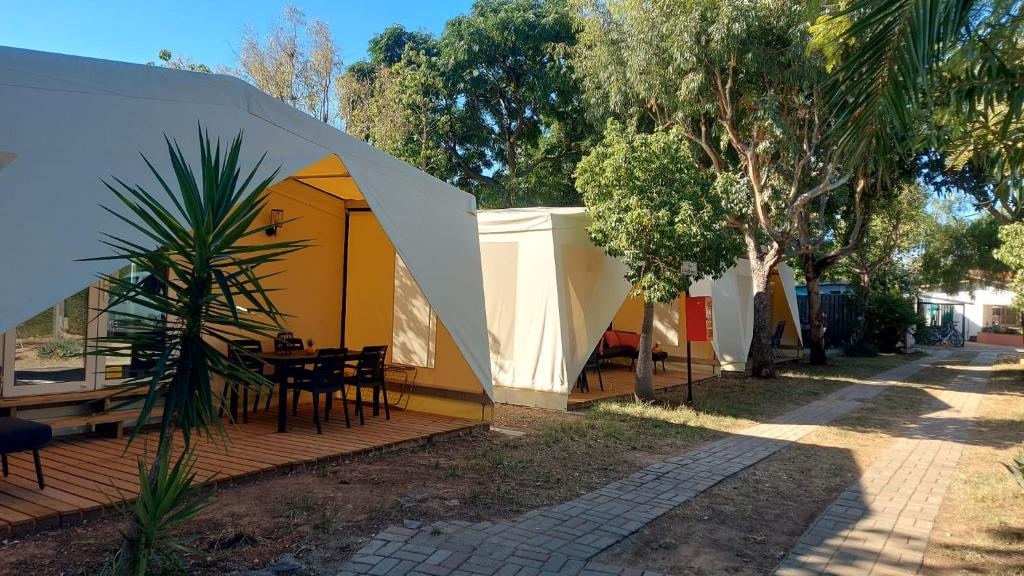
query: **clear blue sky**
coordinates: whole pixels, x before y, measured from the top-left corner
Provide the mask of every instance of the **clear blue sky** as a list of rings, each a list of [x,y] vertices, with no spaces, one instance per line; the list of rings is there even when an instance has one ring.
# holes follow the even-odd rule
[[[157,2],[150,0],[95,1],[75,0],[0,0],[0,45],[141,63],[155,60],[159,50],[164,48],[215,68],[219,65],[235,66],[235,54],[243,31],[247,25],[264,34],[289,2],[285,0],[218,1],[176,0]],[[308,18],[317,18],[328,22],[341,47],[345,65],[364,57],[368,39],[390,24],[400,23],[412,30],[424,29],[439,34],[448,18],[468,12],[473,0],[297,0],[290,2],[303,10]]]

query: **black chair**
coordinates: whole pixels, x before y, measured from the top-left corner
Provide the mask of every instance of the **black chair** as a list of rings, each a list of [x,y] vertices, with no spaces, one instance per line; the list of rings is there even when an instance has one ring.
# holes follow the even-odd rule
[[[138,334],[134,341],[132,346],[129,364],[126,376],[133,379],[147,378],[158,365],[166,349],[166,334],[161,331],[145,331]]]
[[[258,359],[250,355],[262,353],[262,342],[252,339],[232,340],[232,345],[229,349],[229,358],[253,372],[263,375],[265,364]],[[243,422],[248,423],[248,386],[242,386],[242,394]],[[237,417],[237,389],[231,389],[231,409],[232,419]],[[252,410],[255,414],[258,409],[261,393],[257,390]],[[225,382],[221,398],[228,396],[230,383]],[[268,409],[270,399],[273,395],[271,392],[268,396]],[[223,413],[223,406],[220,412]]]
[[[387,348],[386,344],[381,346],[365,346],[360,353],[358,361],[354,366],[348,365],[349,370],[345,377],[345,383],[356,387],[356,410],[359,415],[361,424],[365,424],[364,412],[362,404],[361,388],[371,388],[373,392],[373,416],[379,415],[379,398],[382,393],[386,419],[390,421],[390,412],[384,376],[384,364]]]
[[[301,351],[305,350],[303,341],[301,338],[289,337],[279,337],[274,339],[275,353],[278,354],[290,354],[297,351]]]
[[[778,322],[774,333],[771,338],[771,346],[773,358],[775,360],[779,360],[785,358],[781,348],[781,342],[786,324],[785,320]]]
[[[602,373],[601,375],[600,358],[596,347],[587,360],[577,380],[577,385],[581,392],[589,392],[589,384],[586,372],[587,369],[592,369],[596,370],[599,380],[600,391],[604,391]]]
[[[311,393],[313,398],[314,420],[318,434],[322,434],[322,429],[320,415],[320,394],[327,394],[324,421],[329,421],[334,392],[341,391],[346,428],[350,428],[351,424],[347,408],[347,397],[344,378],[345,360],[347,352],[343,348],[322,351],[312,362],[312,369],[302,369],[292,372],[293,382],[289,385],[293,390],[293,416],[297,411],[297,403],[299,395],[302,391]]]
[[[32,450],[39,489],[45,489],[45,486],[40,457],[39,450],[52,440],[52,428],[45,424],[13,417],[0,417],[0,458],[2,458],[2,472],[4,477],[9,476],[8,454]]]

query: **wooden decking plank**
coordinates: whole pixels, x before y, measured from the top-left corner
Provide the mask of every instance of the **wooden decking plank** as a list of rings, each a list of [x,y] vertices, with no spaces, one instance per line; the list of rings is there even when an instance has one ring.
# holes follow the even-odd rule
[[[60,490],[98,503],[104,506],[110,505],[112,498],[116,499],[118,494],[109,486],[98,486],[96,481],[89,479],[67,474],[59,470],[44,469],[48,490],[52,486]],[[23,480],[34,484],[35,480],[34,472],[12,470],[12,476],[18,475]],[[105,488],[108,492],[104,492],[99,488]]]
[[[373,418],[367,405],[366,425],[359,425],[357,416],[350,412],[352,428],[345,428],[340,406],[336,406],[330,422],[324,422],[323,434],[316,434],[311,405],[305,404],[296,416],[289,416],[288,433],[277,434],[277,411],[263,411],[251,415],[249,424],[226,425],[226,436],[222,442],[203,436],[195,439],[196,469],[203,475],[215,476],[215,481],[227,481],[277,469],[413,445],[460,430],[472,430],[484,424],[475,421],[396,410],[389,421],[382,415]],[[72,522],[86,513],[106,509],[126,498],[133,499],[137,491],[137,459],[153,454],[158,436],[153,431],[144,431],[129,445],[126,439],[76,438],[56,441],[41,452],[48,486],[44,491],[37,490],[31,458],[21,454],[12,455],[12,476],[5,484],[0,480],[0,536],[48,527],[66,521]],[[174,438],[179,451],[182,445],[180,431]]]
[[[52,511],[52,514],[57,516],[81,510],[78,507],[57,499],[51,496],[44,491],[38,490],[28,490],[9,481],[0,482],[0,493],[13,498],[25,501]]]
[[[138,466],[134,459],[122,458],[102,458],[87,449],[69,443],[65,443],[49,454],[50,458],[59,458],[67,464],[75,466],[80,465],[93,470],[107,474],[110,478],[119,478],[130,482],[134,481],[137,486]]]
[[[90,442],[89,447],[96,450],[113,457],[133,457],[136,462],[140,457],[145,458],[147,462],[150,462],[153,455],[147,448],[134,443],[128,444],[123,442],[121,446],[110,445],[107,441],[100,441],[98,442]],[[219,474],[223,471],[207,467],[203,458],[197,458],[195,466],[196,471],[211,474],[215,473]],[[232,471],[240,474],[244,472],[240,469],[237,469],[231,466]],[[175,452],[175,458],[180,454],[180,449]]]
[[[96,463],[80,459],[81,457],[68,456],[62,453],[48,453],[47,458],[59,462],[61,471],[70,474],[90,479],[96,481],[97,485],[101,484],[124,491],[129,491],[133,496],[138,489],[137,470],[134,475],[102,466]]]
[[[67,512],[89,512],[103,508],[107,503],[86,497],[52,485],[49,477],[46,478],[47,482],[45,490],[39,491],[34,475],[27,477],[13,473],[3,480],[8,483],[49,497],[62,502],[67,506]]]

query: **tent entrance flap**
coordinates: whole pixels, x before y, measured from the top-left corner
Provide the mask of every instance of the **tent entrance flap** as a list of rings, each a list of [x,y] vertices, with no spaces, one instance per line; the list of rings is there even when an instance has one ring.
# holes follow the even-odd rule
[[[388,345],[386,361],[389,365],[401,365],[409,371],[400,377],[394,393],[401,408],[444,413],[449,415],[479,418],[483,406],[490,406],[493,402],[434,306],[412,274],[407,262],[397,251],[374,211],[366,208],[350,208],[346,214],[346,234],[341,247],[344,263],[342,307],[343,334],[339,336],[345,347],[353,351],[369,345]]]

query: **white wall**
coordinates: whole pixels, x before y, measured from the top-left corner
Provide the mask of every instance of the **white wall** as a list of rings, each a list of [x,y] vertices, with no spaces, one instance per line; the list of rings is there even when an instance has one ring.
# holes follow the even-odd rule
[[[1008,306],[1012,303],[1013,294],[1005,290],[994,288],[981,288],[972,293],[965,291],[954,294],[935,292],[922,293],[922,300],[926,302],[930,300],[939,303],[946,301],[953,303],[965,302],[962,315],[960,306],[954,307],[954,322],[959,330],[962,316],[966,316],[965,339],[978,334],[984,326],[984,307],[993,305]]]

